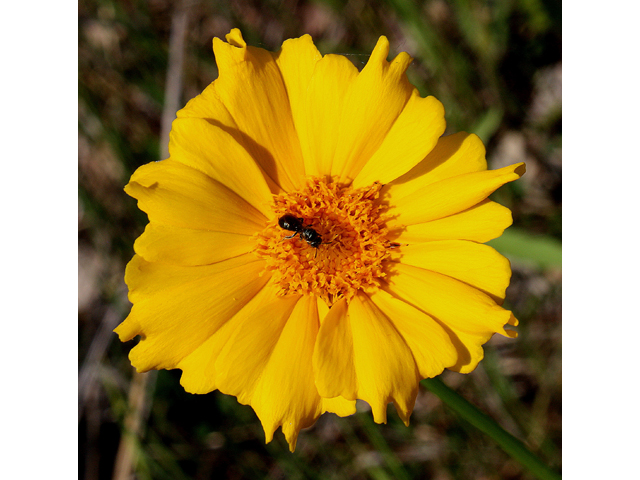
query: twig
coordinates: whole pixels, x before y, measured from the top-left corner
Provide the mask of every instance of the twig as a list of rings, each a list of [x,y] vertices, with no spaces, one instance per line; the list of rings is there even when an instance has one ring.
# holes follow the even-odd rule
[[[186,36],[188,24],[188,15],[189,11],[185,2],[180,2],[173,13],[169,46],[168,66],[167,71],[161,133],[160,142],[160,158],[165,160],[169,155],[168,150],[169,134],[172,122],[175,118],[175,114],[181,106],[183,69]]]
[[[87,401],[91,396],[94,390],[95,382],[100,365],[110,344],[114,337],[113,330],[122,319],[120,314],[114,308],[108,308],[93,339],[86,357],[80,371],[78,383],[78,421],[81,420]]]
[[[147,410],[146,400],[147,394],[147,386],[150,380],[155,378],[155,372],[148,373],[134,373],[129,392],[128,403],[130,408],[124,423],[124,429],[116,457],[113,478],[113,480],[129,480],[131,476],[132,468],[135,464],[137,457],[137,446],[141,431],[142,421]]]

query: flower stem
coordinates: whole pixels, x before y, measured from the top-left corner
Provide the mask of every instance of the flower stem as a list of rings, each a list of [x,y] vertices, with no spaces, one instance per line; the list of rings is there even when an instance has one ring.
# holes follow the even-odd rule
[[[541,480],[561,480],[561,475],[553,471],[529,450],[525,447],[523,443],[504,430],[493,420],[447,386],[438,378],[424,379],[421,383],[464,419],[494,440],[508,454],[523,465],[528,471]]]

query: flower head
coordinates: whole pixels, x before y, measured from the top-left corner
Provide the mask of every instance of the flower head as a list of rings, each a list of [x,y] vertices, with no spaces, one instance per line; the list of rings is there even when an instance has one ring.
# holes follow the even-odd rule
[[[253,407],[264,427],[267,443],[280,425],[293,451],[300,430],[311,425],[326,410],[342,416],[354,413],[356,398],[370,403],[375,422],[386,422],[386,405],[393,402],[401,419],[408,424],[421,379],[439,375],[445,367],[461,372],[471,372],[483,357],[482,345],[495,333],[513,337],[515,333],[503,327],[518,324],[513,314],[501,307],[511,273],[509,262],[484,242],[497,237],[512,223],[510,211],[487,198],[494,190],[524,174],[524,163],[489,172],[481,140],[464,132],[444,137],[444,107],[433,97],[422,98],[404,74],[412,58],[404,52],[388,62],[389,42],[382,36],[360,73],[345,56],[320,54],[308,35],[286,41],[277,54],[247,45],[236,28],[223,40],[213,39],[220,76],[179,112],[172,128],[168,159],[139,167],[125,189],[149,216],[149,224],[134,245],[136,254],[125,270],[133,309],[116,331],[123,341],[142,336],[129,355],[136,369],[182,369],[181,383],[188,392],[205,393],[218,389]]]

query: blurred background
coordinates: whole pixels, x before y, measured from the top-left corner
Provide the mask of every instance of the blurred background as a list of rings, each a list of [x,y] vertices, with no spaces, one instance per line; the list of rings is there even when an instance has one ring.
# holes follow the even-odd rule
[[[135,374],[126,356],[136,341],[121,344],[112,330],[130,311],[123,279],[124,267],[133,255],[132,242],[141,234],[148,219],[122,190],[132,172],[141,165],[167,156],[168,129],[176,111],[218,76],[210,41],[238,26],[249,44],[277,52],[283,40],[309,33],[322,53],[344,53],[361,69],[380,34],[389,37],[392,56],[403,50],[415,57],[407,75],[423,96],[434,95],[446,106],[447,134],[463,130],[478,134],[485,143],[490,169],[525,160],[528,172],[521,180],[502,187],[492,198],[513,210],[514,226],[491,244],[512,260],[513,276],[505,304],[520,320],[518,340],[496,336],[486,345],[486,359],[468,376],[446,371],[441,379],[512,433],[555,470],[561,467],[561,231],[562,109],[561,2],[548,0],[444,1],[234,0],[230,2],[149,0],[79,0],[79,132],[78,291],[79,361],[78,416],[80,479],[262,479],[529,479],[534,478],[485,436],[459,418],[423,387],[408,428],[402,424],[390,404],[388,425],[374,425],[366,403],[358,403],[358,414],[344,419],[327,413],[311,428],[301,432],[296,453],[291,455],[279,429],[272,443],[265,445],[263,429],[251,408],[217,392],[199,396],[186,393],[179,384],[180,370]]]

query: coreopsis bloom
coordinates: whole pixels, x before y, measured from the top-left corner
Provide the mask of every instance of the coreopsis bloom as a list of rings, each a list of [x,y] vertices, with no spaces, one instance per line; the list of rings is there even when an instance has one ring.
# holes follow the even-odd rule
[[[123,342],[141,335],[129,358],[138,371],[181,368],[181,383],[189,393],[207,393],[216,389],[252,406],[263,425],[267,443],[280,425],[293,452],[300,429],[311,426],[326,410],[344,416],[354,413],[356,398],[369,402],[375,422],[386,423],[386,404],[393,402],[400,418],[408,425],[421,379],[436,376],[446,368],[465,373],[474,369],[483,356],[483,345],[495,333],[513,337],[516,333],[503,327],[518,324],[511,312],[501,308],[511,273],[509,262],[484,242],[497,237],[511,224],[511,211],[487,198],[495,189],[525,173],[522,163],[489,172],[482,143],[477,136],[464,133],[441,137],[445,129],[443,105],[433,97],[422,98],[404,74],[412,58],[404,52],[388,62],[389,42],[382,36],[361,72],[343,55],[321,55],[308,35],[285,41],[278,53],[248,46],[236,28],[222,40],[214,39],[213,45],[220,76],[178,113],[170,137],[170,158],[138,168],[125,189],[149,216],[149,224],[134,245],[136,253],[125,272],[133,309],[116,331]]]

